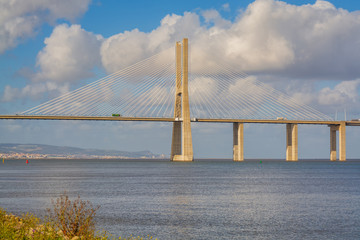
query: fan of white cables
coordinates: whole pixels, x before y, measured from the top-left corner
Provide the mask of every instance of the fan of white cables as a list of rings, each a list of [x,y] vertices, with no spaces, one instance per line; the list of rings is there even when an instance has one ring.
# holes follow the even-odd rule
[[[175,82],[175,55],[173,47],[106,77],[28,110],[23,112],[24,115],[71,116],[110,116],[115,113],[125,117],[174,117]],[[241,119],[275,119],[279,118],[293,120],[332,120],[330,117],[304,104],[297,102],[293,98],[282,93],[225,63],[212,63],[211,68],[204,64],[196,67],[196,71],[189,72],[189,93],[191,117],[200,118]]]
[[[175,90],[175,55],[173,49],[169,49],[162,52],[94,82],[28,110],[23,112],[24,115],[74,116],[110,116],[113,114],[117,114],[128,117],[164,117],[173,115]]]
[[[189,94],[190,100],[191,116],[201,118],[232,119],[277,119],[300,120],[316,120],[321,121],[328,120],[332,120],[332,118],[308,106],[281,92],[276,90],[270,86],[259,81],[254,77],[249,76],[242,72],[225,63],[220,64],[212,62],[211,68],[202,67],[197,66],[196,72],[193,72],[189,77]]]

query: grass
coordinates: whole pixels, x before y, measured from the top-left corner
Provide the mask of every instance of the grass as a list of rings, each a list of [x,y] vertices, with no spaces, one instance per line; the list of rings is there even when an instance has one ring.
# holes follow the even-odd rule
[[[47,209],[48,215],[45,221],[43,221],[32,214],[28,213],[19,217],[9,213],[0,207],[0,240],[20,239],[25,240],[80,240],[113,240],[117,239],[122,240],[149,240],[153,238],[151,236],[143,237],[139,236],[135,237],[131,236],[125,238],[112,236],[105,231],[99,232],[95,232],[95,223],[94,218],[99,207],[99,206],[94,207],[90,202],[81,200],[79,195],[75,200],[71,200],[65,193],[52,202],[53,207],[51,209]]]

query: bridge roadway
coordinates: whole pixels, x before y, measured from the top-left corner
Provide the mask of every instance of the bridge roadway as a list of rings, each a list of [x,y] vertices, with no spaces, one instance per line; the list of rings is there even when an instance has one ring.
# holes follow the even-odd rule
[[[173,122],[180,121],[173,118],[158,118],[136,117],[115,117],[111,116],[107,117],[101,116],[51,116],[39,115],[35,116],[23,115],[0,115],[0,119],[12,119],[35,120],[77,120],[100,121],[142,121],[165,122]],[[338,125],[344,121],[320,121],[300,120],[286,120],[256,119],[220,119],[198,118],[194,118],[190,120],[193,122],[201,122],[224,123],[250,123],[273,124],[302,124],[325,125]],[[345,121],[345,123],[348,126],[360,126],[360,121]]]
[[[339,132],[339,161],[346,161],[346,126],[360,126],[360,120],[346,121],[320,121],[298,120],[293,120],[281,119],[277,120],[265,119],[220,119],[198,118],[191,118],[192,122],[233,123],[233,161],[244,161],[244,141],[243,124],[246,123],[273,124],[286,124],[286,161],[298,161],[298,124],[327,125],[330,129],[330,161],[336,161],[337,157],[337,136],[336,132]],[[139,121],[162,122],[178,122],[183,120],[180,118],[157,118],[110,116],[106,117],[102,116],[43,116],[39,115],[35,116],[23,115],[0,115],[0,119],[37,120],[76,120],[99,121]]]

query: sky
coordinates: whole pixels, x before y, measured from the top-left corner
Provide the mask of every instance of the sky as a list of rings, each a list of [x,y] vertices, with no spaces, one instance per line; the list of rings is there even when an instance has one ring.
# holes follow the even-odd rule
[[[251,76],[324,113],[337,120],[360,119],[360,66],[360,1],[354,0],[286,0],[282,1],[268,0],[240,0],[218,1],[199,0],[171,1],[160,0],[154,1],[137,0],[129,1],[108,0],[104,1],[96,0],[0,0],[0,114],[13,114],[24,111],[151,56],[188,36],[193,54],[210,49],[218,56],[218,61],[228,61],[239,63],[239,68]],[[172,123],[110,122],[101,122],[2,120],[0,126],[0,143],[33,143],[92,148],[132,151],[150,150],[155,153],[170,154]],[[245,158],[285,158],[285,125],[245,124]],[[194,158],[232,158],[232,124],[215,124],[193,123]],[[299,158],[329,158],[329,128],[325,126],[315,126],[299,125]],[[347,157],[360,159],[360,127],[347,127]],[[212,60],[202,57],[204,62]]]

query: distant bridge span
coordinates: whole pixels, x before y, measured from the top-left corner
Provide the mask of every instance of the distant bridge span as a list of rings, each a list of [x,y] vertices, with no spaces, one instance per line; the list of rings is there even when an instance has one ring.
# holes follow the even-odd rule
[[[286,124],[286,161],[298,161],[298,131],[297,124],[310,125],[326,125],[330,127],[330,161],[336,161],[337,157],[337,147],[336,132],[339,131],[339,161],[346,161],[346,137],[345,126],[360,126],[360,121],[321,121],[299,120],[285,120],[247,119],[219,119],[197,118],[191,118],[190,122],[224,123],[233,123],[233,157],[234,161],[244,161],[244,142],[243,123],[258,124]],[[179,120],[175,118],[160,118],[138,117],[115,117],[111,116],[107,117],[101,116],[40,116],[18,115],[0,115],[0,119],[7,120],[15,119],[18,120],[53,120],[98,121],[131,121],[154,122],[173,122],[173,124],[182,123],[182,119]]]
[[[108,116],[110,117],[98,116],[41,116],[19,115],[0,115],[0,119],[7,120],[15,119],[20,120],[76,120],[99,121],[137,121],[160,122],[182,122],[173,118],[168,118],[146,117],[116,117]],[[300,120],[282,120],[260,119],[220,119],[200,118],[191,119],[191,122],[197,122],[220,123],[248,123],[271,124],[294,124],[317,125],[339,125],[343,123],[347,126],[360,126],[360,121],[322,121]]]

